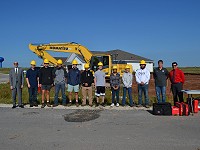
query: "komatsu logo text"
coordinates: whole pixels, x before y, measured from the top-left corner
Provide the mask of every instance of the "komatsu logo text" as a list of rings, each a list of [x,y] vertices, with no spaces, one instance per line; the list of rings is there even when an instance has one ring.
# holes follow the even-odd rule
[[[63,47],[51,46],[50,49],[59,50],[71,50],[71,48],[65,47]]]

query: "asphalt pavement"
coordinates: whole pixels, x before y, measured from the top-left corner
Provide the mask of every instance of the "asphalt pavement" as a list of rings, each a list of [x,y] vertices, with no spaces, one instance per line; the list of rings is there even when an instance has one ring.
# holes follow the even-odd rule
[[[124,109],[120,108],[93,108],[81,107],[72,109],[70,108],[47,108],[43,109],[37,108],[38,109],[28,107],[22,108],[11,109],[10,105],[4,105],[0,104],[0,149],[5,150],[19,150],[23,149],[36,150],[44,150],[48,149],[57,150],[122,150],[200,150],[200,113],[193,116],[155,116],[151,114],[151,110],[131,108]]]
[[[3,83],[8,83],[9,81],[9,75],[8,74],[4,74],[0,73],[0,84]]]

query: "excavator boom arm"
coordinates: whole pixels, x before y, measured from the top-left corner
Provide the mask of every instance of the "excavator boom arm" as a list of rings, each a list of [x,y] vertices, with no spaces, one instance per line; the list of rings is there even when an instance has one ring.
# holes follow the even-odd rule
[[[44,59],[47,58],[52,64],[56,64],[57,60],[46,51],[49,51],[60,52],[75,53],[80,55],[83,56],[84,59],[86,63],[89,63],[91,59],[92,55],[92,53],[85,47],[77,43],[73,43],[73,42],[71,43],[59,43],[41,44],[29,44],[29,49],[35,53],[38,56]]]

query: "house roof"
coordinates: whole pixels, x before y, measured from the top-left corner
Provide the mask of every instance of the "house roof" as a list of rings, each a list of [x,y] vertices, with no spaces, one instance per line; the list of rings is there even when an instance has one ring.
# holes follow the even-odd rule
[[[144,60],[148,62],[153,62],[153,60],[140,56],[124,51],[125,50],[115,49],[117,50],[101,51],[90,51],[94,54],[108,54],[113,56],[113,60],[122,61],[126,60],[127,61],[133,61],[138,62],[142,60]],[[68,57],[55,57],[55,59],[58,59],[56,60],[60,59],[64,62],[66,62],[66,61],[71,55],[67,58]],[[79,58],[80,60],[84,62],[83,56],[78,54],[76,54]]]
[[[115,54],[116,56],[116,60],[124,60],[139,61],[144,60],[146,61],[153,62],[153,60],[140,56],[124,51],[125,50],[115,49],[117,50],[102,51],[90,51],[94,54],[109,54],[113,56],[113,57],[115,61]]]

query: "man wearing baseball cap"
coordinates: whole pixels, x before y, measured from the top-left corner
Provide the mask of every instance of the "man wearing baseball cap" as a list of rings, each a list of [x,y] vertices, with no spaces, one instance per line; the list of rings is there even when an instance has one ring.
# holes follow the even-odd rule
[[[172,68],[174,68],[170,71],[169,76],[169,78],[171,82],[171,88],[173,96],[174,104],[174,106],[177,101],[178,103],[178,99],[179,97],[179,101],[182,102],[183,102],[183,93],[180,91],[183,89],[183,85],[185,81],[185,77],[183,71],[178,68],[178,66],[177,62],[173,62],[172,64]]]

